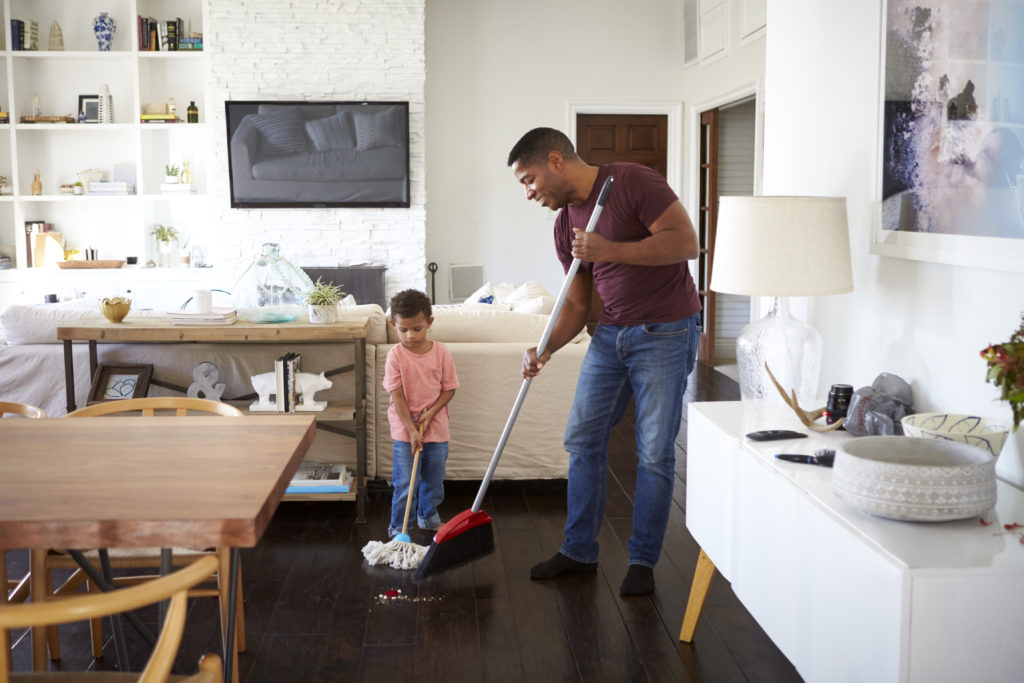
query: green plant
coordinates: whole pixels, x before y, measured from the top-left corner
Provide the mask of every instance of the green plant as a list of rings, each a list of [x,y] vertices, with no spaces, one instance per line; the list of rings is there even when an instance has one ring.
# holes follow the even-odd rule
[[[305,303],[313,306],[338,304],[344,294],[340,287],[329,283],[323,282],[319,277],[313,288],[306,298]]]
[[[980,355],[987,361],[988,369],[986,380],[1000,387],[1000,399],[1009,402],[1012,410],[1015,431],[1024,419],[1024,314],[1020,325],[1007,342],[991,345],[981,351]]]
[[[76,181],[73,185],[74,186],[82,187],[83,185],[84,184],[80,181]]]
[[[179,172],[179,167],[173,164],[165,165],[165,174],[168,176],[177,176]]]
[[[177,230],[170,226],[165,226],[157,224],[152,227],[151,233],[157,241],[162,242],[169,243],[173,241],[177,241],[179,237]]]

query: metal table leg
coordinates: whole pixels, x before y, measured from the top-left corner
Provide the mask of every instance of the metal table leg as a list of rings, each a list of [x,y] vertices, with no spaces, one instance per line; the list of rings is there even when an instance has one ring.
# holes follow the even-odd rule
[[[226,624],[224,630],[224,640],[222,649],[223,655],[223,679],[225,683],[236,683],[232,677],[236,651],[235,644],[235,631],[240,563],[240,549],[235,547],[230,550],[228,603]]]

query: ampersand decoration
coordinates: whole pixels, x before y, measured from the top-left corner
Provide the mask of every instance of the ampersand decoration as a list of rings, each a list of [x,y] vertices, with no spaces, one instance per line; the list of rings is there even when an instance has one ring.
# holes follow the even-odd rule
[[[219,370],[216,365],[210,362],[202,362],[196,366],[193,372],[194,383],[187,388],[187,397],[192,398],[201,398],[219,401],[226,387],[225,383],[217,383],[219,376]]]

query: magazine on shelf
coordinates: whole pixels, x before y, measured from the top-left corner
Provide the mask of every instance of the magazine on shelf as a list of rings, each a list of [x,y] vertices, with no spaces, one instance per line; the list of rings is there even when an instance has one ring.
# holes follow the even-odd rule
[[[350,491],[351,485],[351,473],[344,464],[328,463],[303,462],[287,487],[286,493],[346,493]]]

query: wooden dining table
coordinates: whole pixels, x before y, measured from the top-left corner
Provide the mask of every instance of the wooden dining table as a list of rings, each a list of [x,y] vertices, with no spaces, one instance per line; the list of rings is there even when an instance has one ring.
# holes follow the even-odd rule
[[[315,418],[310,415],[272,415],[239,418],[214,416],[178,417],[97,417],[85,419],[0,419],[0,550],[66,548],[231,547],[229,616],[224,627],[224,681],[232,681],[234,629],[240,549],[257,545],[315,435]],[[45,632],[32,633],[34,654],[45,648]]]

